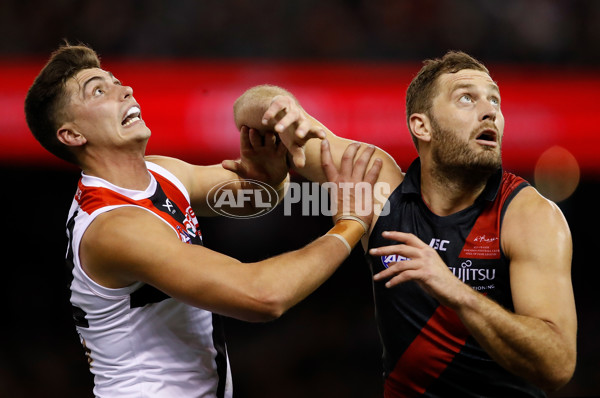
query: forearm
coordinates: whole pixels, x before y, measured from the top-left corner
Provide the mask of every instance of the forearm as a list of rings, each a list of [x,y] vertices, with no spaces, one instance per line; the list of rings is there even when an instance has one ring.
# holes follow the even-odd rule
[[[459,305],[453,305],[463,323],[478,342],[495,361],[511,372],[522,377],[547,390],[554,390],[561,387],[571,378],[575,360],[575,351],[569,348],[568,340],[552,323],[538,318],[516,314],[505,309],[495,302],[466,286],[465,293]]]
[[[257,266],[258,274],[253,283],[254,289],[268,309],[269,319],[276,318],[305,298],[329,278],[348,256],[351,250],[360,240],[364,233],[363,227],[356,221],[340,221],[325,235],[317,239],[301,249],[261,261]],[[336,236],[334,234],[342,236],[349,246]]]
[[[305,166],[300,168],[292,166],[293,170],[308,180],[314,182],[323,183],[327,181],[321,166],[321,140],[316,139],[312,139],[306,142],[304,149],[306,160]],[[334,134],[323,126],[330,148],[334,164],[339,167],[343,153],[349,145],[355,141],[339,137]]]
[[[321,167],[321,152],[320,147],[321,139],[316,139],[317,131],[324,135],[319,138],[326,138],[329,142],[334,162],[337,166],[345,149],[353,141],[337,137],[322,124],[305,111],[291,93],[280,87],[267,85],[261,85],[249,89],[237,99],[234,105],[234,118],[237,128],[241,129],[245,126],[261,131],[274,131],[278,122],[282,123],[277,132],[289,151],[291,156],[297,152],[298,148],[302,148],[306,161],[300,168],[294,162],[290,162],[292,167],[303,176],[311,181],[324,182],[325,177]],[[277,104],[273,110],[272,106],[277,96],[281,100],[282,96],[288,98]],[[303,129],[303,139],[296,134]],[[282,120],[286,115],[293,118],[286,120]],[[281,109],[276,113],[276,109]]]

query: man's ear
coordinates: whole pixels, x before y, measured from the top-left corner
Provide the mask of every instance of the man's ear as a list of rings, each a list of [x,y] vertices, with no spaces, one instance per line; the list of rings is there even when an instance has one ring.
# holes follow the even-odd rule
[[[409,123],[411,130],[413,134],[419,141],[423,141],[427,142],[431,141],[431,126],[429,118],[425,114],[419,113],[415,113],[410,115],[409,119]]]
[[[68,146],[78,147],[84,145],[87,141],[85,137],[81,133],[80,134],[72,123],[64,123],[57,131],[57,137],[59,141]]]

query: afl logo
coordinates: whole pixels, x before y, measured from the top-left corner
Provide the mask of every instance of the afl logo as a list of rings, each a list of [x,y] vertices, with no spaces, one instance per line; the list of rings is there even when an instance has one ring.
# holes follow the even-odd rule
[[[387,256],[381,256],[381,261],[385,268],[388,268],[391,263],[395,263],[396,262],[409,260],[410,259],[399,255],[389,255]]]
[[[248,179],[243,183],[244,188],[238,188],[240,180],[232,180],[221,183],[211,188],[207,195],[207,202],[210,208],[216,213],[225,217],[242,219],[253,218],[265,215],[274,209],[279,201],[278,193],[268,184],[255,180]],[[246,211],[242,215],[237,212],[247,206],[250,211]]]

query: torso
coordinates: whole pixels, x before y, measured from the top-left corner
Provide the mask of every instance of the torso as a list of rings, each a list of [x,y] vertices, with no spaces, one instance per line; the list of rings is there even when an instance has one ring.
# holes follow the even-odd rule
[[[149,285],[137,282],[126,287],[115,289],[102,286],[87,275],[80,258],[79,246],[86,229],[98,215],[125,206],[132,206],[146,210],[171,227],[181,241],[191,244],[202,244],[198,223],[189,203],[189,197],[185,188],[178,179],[164,168],[148,163],[152,176],[152,182],[145,191],[132,191],[116,187],[101,179],[83,175],[69,215],[68,229],[69,243],[67,262],[71,267],[71,303],[78,333],[91,361],[91,370],[94,375],[96,396],[114,396],[117,392],[120,397],[146,396],[161,397],[181,396],[200,397],[231,397],[230,375],[220,318],[207,311],[181,303]]]
[[[457,396],[495,395],[503,391],[511,396],[539,396],[541,391],[510,374],[494,362],[469,334],[453,311],[441,305],[414,282],[408,282],[389,290],[376,281],[374,288],[377,320],[384,349],[384,369],[386,376],[386,397],[413,396],[449,396],[451,391]],[[474,289],[512,310],[509,270],[510,262],[501,249],[501,229],[503,217],[507,207],[520,190],[528,185],[526,181],[509,173],[500,171],[491,177],[485,189],[472,206],[446,217],[437,216],[428,209],[420,195],[420,165],[417,160],[409,169],[403,182],[389,197],[390,214],[379,218],[370,236],[369,248],[396,243],[382,239],[381,231],[393,230],[412,233],[435,249],[456,277]],[[367,256],[373,274],[380,272],[388,263],[403,260],[392,256],[378,258]]]

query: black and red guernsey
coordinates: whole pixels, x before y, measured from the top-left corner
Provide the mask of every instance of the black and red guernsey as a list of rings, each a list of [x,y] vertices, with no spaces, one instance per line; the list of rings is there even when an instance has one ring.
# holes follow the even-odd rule
[[[393,288],[386,288],[383,282],[374,282],[374,294],[378,327],[383,347],[383,362],[385,382],[385,398],[411,397],[545,397],[543,391],[521,378],[512,374],[493,361],[469,333],[453,310],[442,305],[414,282],[407,282]],[[500,169],[491,176],[485,189],[472,206],[449,216],[441,217],[432,213],[423,201],[420,190],[420,162],[418,158],[408,169],[404,180],[390,196],[386,205],[390,210],[388,215],[379,217],[370,237],[369,248],[398,243],[381,238],[382,231],[398,231],[412,233],[435,249],[456,277],[509,310],[513,310],[509,274],[510,262],[501,249],[501,234],[502,220],[509,203],[528,183],[523,179]],[[378,257],[366,255],[373,275],[380,272],[391,263],[404,260],[395,255]]]

